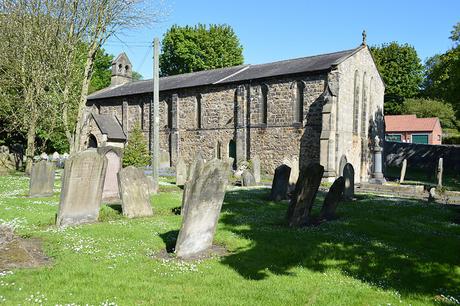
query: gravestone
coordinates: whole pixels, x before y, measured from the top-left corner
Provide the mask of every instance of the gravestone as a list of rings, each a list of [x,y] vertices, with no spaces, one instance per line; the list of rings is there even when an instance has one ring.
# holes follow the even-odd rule
[[[55,162],[59,160],[60,158],[60,156],[58,152],[54,152],[52,155],[52,156],[51,160]]]
[[[198,255],[211,247],[223,201],[230,171],[233,163],[233,159],[221,160],[215,159],[205,163],[199,157],[192,166],[183,199],[183,219],[182,224],[176,244],[175,251],[178,257],[183,258],[189,258]]]
[[[339,166],[339,176],[343,176],[343,170],[348,161],[347,160],[346,156],[344,155],[342,155],[340,159]]]
[[[310,220],[310,215],[313,204],[324,173],[324,167],[317,163],[310,163],[309,165],[301,170],[288,208],[287,217],[289,226],[294,227],[303,226],[309,224]]]
[[[336,218],[336,211],[338,204],[342,198],[345,186],[345,179],[341,176],[336,179],[330,188],[324,200],[322,208],[320,212],[319,220],[327,219],[325,220],[331,220]]]
[[[299,161],[297,157],[293,157],[291,160],[291,165],[290,163],[291,170],[289,180],[289,185],[294,187],[291,189],[294,189],[299,176]]]
[[[0,153],[0,175],[6,175],[14,171],[16,168],[15,160],[13,155],[5,152],[6,153]]]
[[[76,154],[72,154],[66,162],[62,178],[62,182],[60,202],[57,216],[56,225],[61,226],[75,225],[97,221],[102,198],[103,185],[107,164],[107,158],[96,152],[96,150],[87,150]]]
[[[250,170],[244,170],[242,174],[241,179],[242,186],[248,187],[257,185],[254,177]]]
[[[202,169],[206,161],[203,158],[201,153],[198,153],[195,158],[195,159],[190,168],[188,176],[187,181],[188,182],[194,179],[194,176],[198,170],[195,169]],[[182,202],[181,207],[181,215],[183,215],[186,209],[185,206],[188,203],[183,199],[187,198],[190,198],[189,192],[190,188],[187,188],[187,184],[184,185],[184,186]]]
[[[34,164],[32,167],[29,184],[29,193],[30,197],[45,197],[53,195],[53,191],[55,176],[55,167],[54,163],[43,160]]]
[[[276,168],[272,184],[271,194],[270,192],[269,200],[274,201],[279,201],[284,200],[288,198],[288,192],[289,180],[291,169],[288,165],[282,164]]]
[[[261,175],[260,160],[258,156],[254,156],[252,160],[252,165],[253,175],[256,183],[260,183],[261,181]]]
[[[178,186],[184,186],[187,180],[187,166],[183,158],[179,157],[179,158],[176,165],[176,185]]]
[[[123,215],[129,218],[152,216],[153,212],[150,202],[150,197],[151,193],[149,189],[149,181],[143,170],[133,166],[129,166],[120,170],[118,173],[119,191],[120,189],[120,197],[122,201],[122,209]]]
[[[43,160],[48,160],[49,159],[48,155],[44,152],[42,154],[41,152],[40,159]]]
[[[169,168],[170,166],[170,156],[169,152],[164,150],[160,150],[160,154],[159,167],[162,168]]]
[[[400,183],[403,183],[404,182],[407,166],[407,159],[404,159],[402,164],[400,178]]]
[[[103,202],[115,202],[120,199],[119,184],[117,175],[122,167],[122,151],[120,148],[109,146],[97,148],[97,152],[107,158],[107,169],[105,175],[102,199]]]
[[[344,198],[348,200],[350,200],[354,198],[354,169],[352,165],[353,164],[347,163],[344,168],[343,172],[343,176],[345,180]]]
[[[438,187],[442,187],[443,168],[443,158],[439,158],[437,169],[436,178],[437,176],[437,185]]]

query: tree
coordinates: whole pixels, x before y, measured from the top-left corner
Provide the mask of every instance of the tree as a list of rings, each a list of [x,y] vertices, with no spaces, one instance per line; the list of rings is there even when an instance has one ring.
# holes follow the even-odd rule
[[[112,61],[114,56],[106,53],[104,49],[100,48],[96,53],[96,56],[94,62],[93,72],[91,77],[89,90],[88,93],[92,93],[101,89],[105,88],[109,86],[111,81],[111,73]]]
[[[453,47],[443,54],[433,56],[426,61],[424,88],[423,92],[425,96],[435,99],[441,99],[450,102],[453,106],[457,113],[457,116],[460,116],[460,22],[455,25],[450,37],[453,42]]]
[[[131,133],[123,155],[123,167],[132,166],[139,167],[143,167],[148,165],[150,161],[150,157],[147,146],[145,138],[143,134],[139,123],[137,122],[134,127]]]
[[[194,27],[188,26],[183,27],[176,25],[172,26],[166,33],[162,41],[162,53],[160,56],[160,65],[161,75],[165,76],[218,68],[234,66],[239,65],[243,63],[242,47],[238,38],[231,27],[227,25],[207,25],[200,24]]]
[[[441,123],[442,129],[456,129],[456,120],[455,113],[453,109],[451,104],[440,101],[427,99],[409,99],[404,102],[404,114],[415,114],[418,118],[438,117]]]
[[[391,109],[396,110],[399,108],[405,99],[417,96],[419,93],[423,78],[423,67],[414,47],[407,44],[398,44],[396,41],[378,46],[374,46],[370,48],[378,69],[381,74],[386,86],[385,91],[385,102],[392,102]]]

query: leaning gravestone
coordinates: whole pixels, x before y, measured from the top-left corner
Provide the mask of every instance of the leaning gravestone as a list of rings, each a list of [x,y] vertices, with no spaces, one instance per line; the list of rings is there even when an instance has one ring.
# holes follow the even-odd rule
[[[233,163],[233,159],[223,160],[215,159],[205,163],[199,158],[192,167],[183,200],[183,220],[175,248],[176,255],[181,258],[189,258],[198,255],[211,247],[223,201],[228,180],[229,173]]]
[[[122,209],[123,215],[129,218],[152,216],[153,212],[150,202],[150,197],[151,193],[149,189],[149,182],[147,177],[142,169],[139,169],[133,166],[129,166],[119,171],[118,178],[120,194],[120,198],[122,199]]]
[[[271,194],[270,195],[269,200],[276,201],[280,201],[288,198],[287,192],[288,193],[289,180],[291,169],[288,165],[283,164],[276,168],[272,184]]]
[[[179,158],[176,165],[176,184],[177,186],[181,186],[185,185],[187,178],[187,166],[183,158],[179,157]]]
[[[29,193],[30,197],[44,197],[53,195],[53,191],[55,176],[55,167],[54,163],[43,160],[34,164],[32,167],[29,184]]]
[[[404,159],[402,164],[400,178],[400,183],[403,183],[404,182],[407,166],[407,159]]]
[[[242,186],[248,187],[257,185],[255,179],[253,175],[248,169],[244,170],[242,174],[241,179]]]
[[[310,163],[307,167],[303,168],[300,172],[299,178],[295,186],[294,192],[289,205],[287,214],[287,218],[289,226],[294,227],[307,225],[310,221],[310,215],[313,204],[324,173],[324,167],[317,163]]]
[[[347,163],[344,168],[343,172],[343,176],[345,180],[344,198],[349,200],[354,198],[354,169],[352,165],[353,164]]]
[[[119,189],[118,174],[122,167],[122,151],[120,148],[109,146],[97,148],[97,152],[107,158],[107,169],[105,175],[102,199],[103,202],[115,202],[119,200]]]
[[[261,175],[260,160],[258,156],[254,156],[254,157],[252,160],[252,165],[253,175],[256,183],[260,183],[261,181]]]
[[[56,223],[59,226],[75,225],[97,221],[102,198],[103,185],[107,164],[107,159],[94,150],[87,150],[76,154],[72,154],[65,164],[64,172],[62,176],[62,182],[60,202]]]
[[[341,176],[336,179],[330,188],[324,200],[322,208],[319,217],[319,221],[324,219],[329,220],[336,218],[336,214],[335,213],[339,202],[342,198],[345,186],[345,179]]]

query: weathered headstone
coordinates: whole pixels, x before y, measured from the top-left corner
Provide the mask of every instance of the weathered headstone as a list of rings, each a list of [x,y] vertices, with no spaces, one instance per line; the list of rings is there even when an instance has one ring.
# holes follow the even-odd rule
[[[54,162],[59,160],[60,158],[60,156],[58,152],[54,152],[52,155],[52,156],[51,160],[54,161]]]
[[[129,166],[120,170],[118,173],[118,178],[120,194],[120,198],[122,199],[122,213],[129,218],[152,216],[153,212],[150,202],[149,180],[142,169],[139,169],[133,166]]]
[[[345,186],[345,179],[341,176],[336,179],[330,188],[324,200],[322,208],[320,212],[319,219],[322,220],[324,219],[329,220],[336,218],[336,214],[335,214],[338,204],[342,198]]]
[[[198,159],[191,168],[190,176],[186,186],[186,192],[183,199],[183,220],[175,248],[176,255],[181,258],[189,258],[199,254],[211,247],[223,201],[228,180],[228,175],[233,163],[233,159],[221,160],[215,159],[205,163],[202,160]]]
[[[241,179],[242,186],[248,187],[257,185],[254,177],[250,170],[244,170],[242,174]]]
[[[254,156],[252,159],[252,167],[254,178],[256,183],[260,183],[261,181],[261,175],[260,160],[258,156]]]
[[[30,197],[44,197],[53,195],[53,191],[55,176],[55,167],[54,163],[43,160],[34,164],[32,167],[29,184],[29,193]]]
[[[345,181],[344,198],[348,200],[353,199],[354,197],[354,170],[353,166],[349,163],[348,163],[344,166],[343,175]]]
[[[14,171],[16,167],[15,165],[14,156],[13,158],[12,154],[6,153],[0,153],[0,175],[6,175]]]
[[[344,155],[342,155],[340,159],[339,166],[339,176],[343,176],[343,170],[348,161],[347,160],[346,156]]]
[[[270,195],[269,200],[275,201],[279,201],[284,200],[288,198],[288,192],[289,180],[291,169],[288,165],[282,164],[276,168],[272,184],[272,187]]]
[[[294,227],[307,225],[310,221],[310,215],[313,204],[324,173],[324,167],[317,163],[310,163],[307,167],[301,169],[299,177],[295,186],[294,192],[289,205],[287,214],[287,218],[289,226]]]
[[[407,159],[404,159],[402,164],[400,178],[400,183],[403,183],[404,182],[407,166]]]
[[[299,170],[300,172],[299,165],[299,161],[297,157],[293,157],[291,160],[291,166],[290,164],[291,170],[289,180],[289,185],[294,187],[299,177]]]
[[[106,157],[107,159],[107,169],[105,175],[103,191],[102,197],[102,201],[107,202],[113,202],[119,200],[120,193],[119,190],[118,174],[122,167],[122,152],[120,148],[109,146],[97,148],[98,153]]]
[[[43,160],[48,160],[49,159],[48,155],[44,152],[42,154],[41,152],[40,159]]]
[[[159,167],[162,168],[169,168],[170,166],[170,156],[169,152],[164,150],[160,150],[160,154]]]
[[[176,165],[176,185],[178,186],[184,186],[187,180],[187,166],[183,158],[179,157],[179,158]]]
[[[437,185],[438,187],[442,187],[443,168],[443,158],[439,158],[437,169],[436,178],[437,176]]]
[[[71,155],[65,164],[64,172],[62,176],[62,182],[60,202],[56,223],[59,226],[75,225],[97,221],[102,198],[103,185],[107,166],[107,158],[101,155],[94,150],[88,150]]]

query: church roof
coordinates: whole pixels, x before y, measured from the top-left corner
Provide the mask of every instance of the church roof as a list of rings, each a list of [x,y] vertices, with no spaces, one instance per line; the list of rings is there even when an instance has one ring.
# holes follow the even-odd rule
[[[125,141],[127,139],[125,134],[120,124],[117,119],[113,115],[103,114],[99,114],[91,113],[94,119],[102,134],[106,134],[109,140],[121,140]]]
[[[200,86],[231,83],[300,73],[312,73],[328,70],[337,65],[350,56],[358,51],[363,47],[357,47],[359,48],[332,53],[280,61],[265,64],[251,65],[244,65],[196,72],[164,77],[160,78],[160,91]],[[88,100],[92,100],[112,97],[127,96],[152,92],[153,88],[153,80],[146,80],[131,82],[116,86],[106,88],[96,92],[88,96]]]

